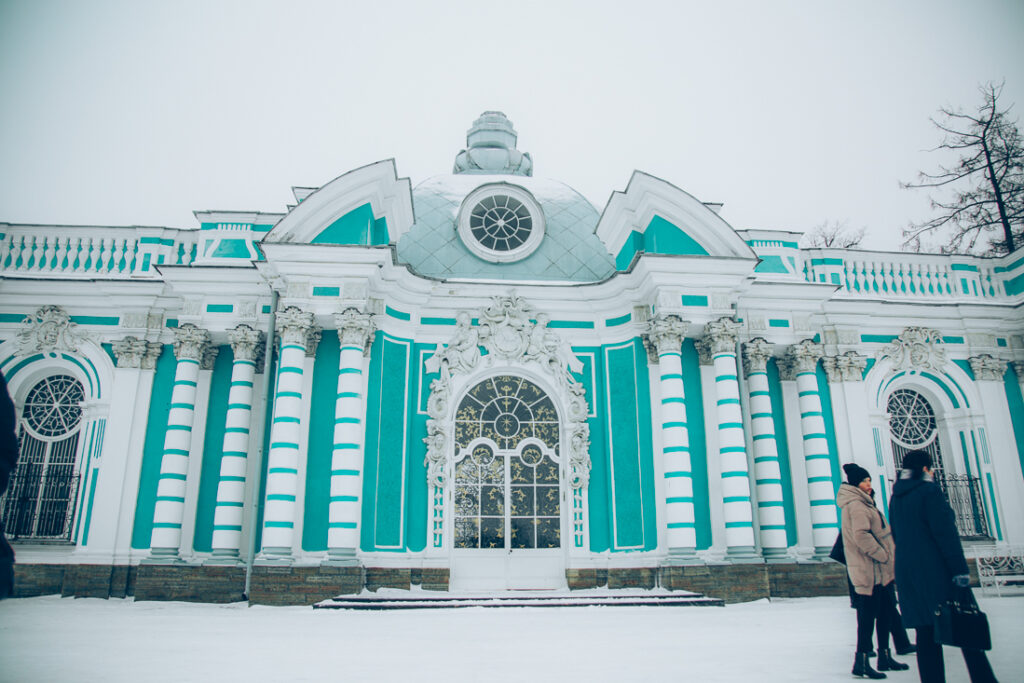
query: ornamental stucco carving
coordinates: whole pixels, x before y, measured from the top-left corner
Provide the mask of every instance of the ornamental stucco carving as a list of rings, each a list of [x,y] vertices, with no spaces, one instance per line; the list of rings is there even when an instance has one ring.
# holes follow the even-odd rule
[[[683,341],[690,323],[673,314],[658,314],[649,322],[646,334],[642,337],[651,362],[657,362],[659,356],[666,353],[680,353]]]
[[[238,361],[253,361],[256,365],[258,371],[261,367],[265,348],[263,332],[253,329],[250,325],[241,324],[228,331],[228,338],[232,348],[234,359]]]
[[[742,325],[727,317],[707,323],[705,327],[705,336],[712,356],[723,353],[736,353],[737,332]]]
[[[867,357],[854,351],[848,351],[842,354],[834,356],[826,356],[822,358],[822,363],[830,383],[857,381],[863,381],[863,372],[866,366]]]
[[[197,327],[190,323],[184,323],[174,330],[175,341],[173,343],[175,357],[180,360],[184,359],[198,361],[202,363],[210,342],[210,335],[208,331]]]
[[[1024,361],[1013,361],[1013,367],[1019,383],[1024,384]]]
[[[898,338],[878,351],[876,357],[880,360],[889,359],[891,364],[889,375],[902,371],[916,372],[923,371],[941,371],[947,361],[946,353],[940,333],[936,330],[920,327],[906,327]]]
[[[371,315],[361,312],[355,308],[347,308],[341,313],[335,314],[334,318],[341,346],[356,346],[361,348],[364,355],[368,352],[375,336],[376,326]]]
[[[112,348],[116,361],[116,368],[131,368],[154,369],[158,358],[162,350],[162,344],[155,342],[149,342],[132,336],[128,336],[123,339],[112,342]]]
[[[750,340],[742,345],[742,352],[744,372],[747,377],[751,374],[757,372],[765,372],[767,368],[767,361],[771,358],[772,354],[773,345],[762,338],[758,337]]]
[[[792,363],[792,369],[796,374],[816,371],[817,362],[823,355],[823,345],[809,339],[805,339],[797,344],[792,345],[790,349],[789,358]]]
[[[24,328],[19,332],[17,338],[17,355],[29,355],[37,353],[56,353],[63,352],[76,353],[81,343],[88,340],[88,336],[77,329],[77,325],[70,320],[70,316],[61,307],[50,305],[38,309],[35,314],[27,317],[23,321]]]
[[[988,354],[981,354],[981,355],[968,358],[968,360],[976,381],[1002,381],[1007,368],[1007,361],[1002,359],[996,358]]]
[[[452,440],[449,428],[454,376],[469,374],[481,367],[500,361],[536,365],[552,376],[563,395],[568,429],[568,447],[571,485],[575,489],[587,487],[590,472],[588,407],[583,386],[571,373],[583,370],[583,365],[557,333],[547,328],[548,315],[534,311],[524,300],[513,293],[509,296],[494,297],[490,306],[477,313],[478,324],[474,325],[470,314],[464,311],[457,314],[457,326],[447,345],[438,349],[424,362],[428,372],[438,373],[439,377],[431,382],[427,408],[427,453],[428,481],[432,486],[445,487],[444,470]]]
[[[282,345],[300,345],[305,349],[307,344],[309,335],[314,327],[314,321],[313,314],[302,310],[297,307],[290,306],[276,314],[276,330]]]

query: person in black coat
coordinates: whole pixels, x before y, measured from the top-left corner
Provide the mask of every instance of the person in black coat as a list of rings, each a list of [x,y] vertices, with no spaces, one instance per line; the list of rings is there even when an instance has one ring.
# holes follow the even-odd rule
[[[930,454],[916,449],[905,454],[899,480],[895,483],[889,508],[890,522],[895,542],[895,574],[900,606],[905,624],[916,629],[917,659],[920,678],[923,683],[945,682],[942,646],[936,643],[933,620],[936,608],[947,599],[954,587],[968,588],[969,584],[968,568],[960,541],[954,515],[939,486],[932,479]],[[983,651],[962,649],[972,683],[995,682],[995,676]]]
[[[14,405],[8,391],[5,378],[0,372],[0,497],[6,492],[11,472],[14,470],[18,456],[18,440],[15,432],[16,418]],[[0,518],[0,599],[8,597],[13,593],[13,568],[15,555],[4,534],[4,520]]]

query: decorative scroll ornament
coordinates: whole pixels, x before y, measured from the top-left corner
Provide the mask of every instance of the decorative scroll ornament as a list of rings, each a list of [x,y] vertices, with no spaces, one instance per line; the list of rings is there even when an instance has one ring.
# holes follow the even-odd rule
[[[496,361],[535,363],[552,375],[566,397],[566,418],[568,422],[570,476],[572,487],[577,489],[587,486],[590,470],[588,408],[583,385],[571,374],[582,371],[583,366],[570,347],[558,334],[547,328],[548,315],[536,312],[514,292],[508,296],[494,297],[490,306],[478,312],[478,324],[473,326],[471,315],[466,311],[458,312],[456,329],[449,343],[435,352],[425,363],[426,371],[440,374],[430,385],[431,392],[427,405],[427,453],[428,481],[432,486],[444,487],[444,468],[449,447],[453,443],[447,425],[451,407],[452,377],[459,374],[468,374],[484,363],[491,365]],[[482,346],[487,352],[485,357],[481,351]]]
[[[335,322],[341,346],[359,346],[365,355],[369,350],[375,336],[376,326],[371,315],[362,313],[355,308],[347,308],[341,313],[335,315]]]
[[[978,356],[967,358],[976,380],[977,381],[1002,381],[1008,365],[1007,361],[992,356],[988,354],[983,354]]]
[[[87,335],[77,330],[77,324],[70,322],[70,316],[61,307],[50,305],[38,309],[34,316],[28,316],[22,322],[27,327],[18,333],[17,355],[29,355],[37,353],[46,353],[55,354],[61,352],[76,353],[80,344],[88,339]]]
[[[941,371],[947,361],[945,349],[943,348],[941,335],[936,330],[920,327],[906,327],[898,338],[878,351],[876,357],[880,360],[888,358],[891,362],[890,375],[902,371],[916,372],[925,371]]]
[[[767,368],[767,361],[771,358],[773,345],[761,337],[757,337],[743,344],[742,350],[744,373],[748,378],[751,373],[761,372],[765,372]]]

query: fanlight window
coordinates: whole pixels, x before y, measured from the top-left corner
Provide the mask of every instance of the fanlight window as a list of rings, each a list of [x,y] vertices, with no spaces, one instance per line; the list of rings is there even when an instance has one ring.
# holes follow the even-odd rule
[[[82,385],[76,378],[66,375],[55,375],[42,380],[28,393],[22,413],[19,461],[2,502],[3,517],[7,533],[14,539],[23,538],[43,540],[69,540],[71,532],[71,522],[78,483],[75,466],[82,415],[81,404],[85,397]]]
[[[907,389],[898,389],[890,397],[888,403],[888,410],[890,417],[890,428],[893,438],[903,445],[910,447],[921,447],[931,442],[937,434],[935,414],[930,404],[922,395],[915,391]]]

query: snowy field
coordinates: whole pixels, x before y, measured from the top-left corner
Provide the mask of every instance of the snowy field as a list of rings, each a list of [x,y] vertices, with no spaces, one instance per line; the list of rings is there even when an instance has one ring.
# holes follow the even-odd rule
[[[258,607],[61,598],[54,596],[0,601],[0,680],[7,682],[117,681],[415,681],[532,683],[563,680],[596,681],[815,681],[850,681],[856,618],[845,597],[762,601],[725,607],[477,608],[380,612],[317,610],[307,607]],[[992,625],[994,648],[990,655],[1001,682],[1024,681],[1024,597],[978,598]],[[969,681],[959,651],[946,649],[948,681]],[[899,658],[911,664],[909,672],[889,673],[890,681],[918,681],[913,655]]]

